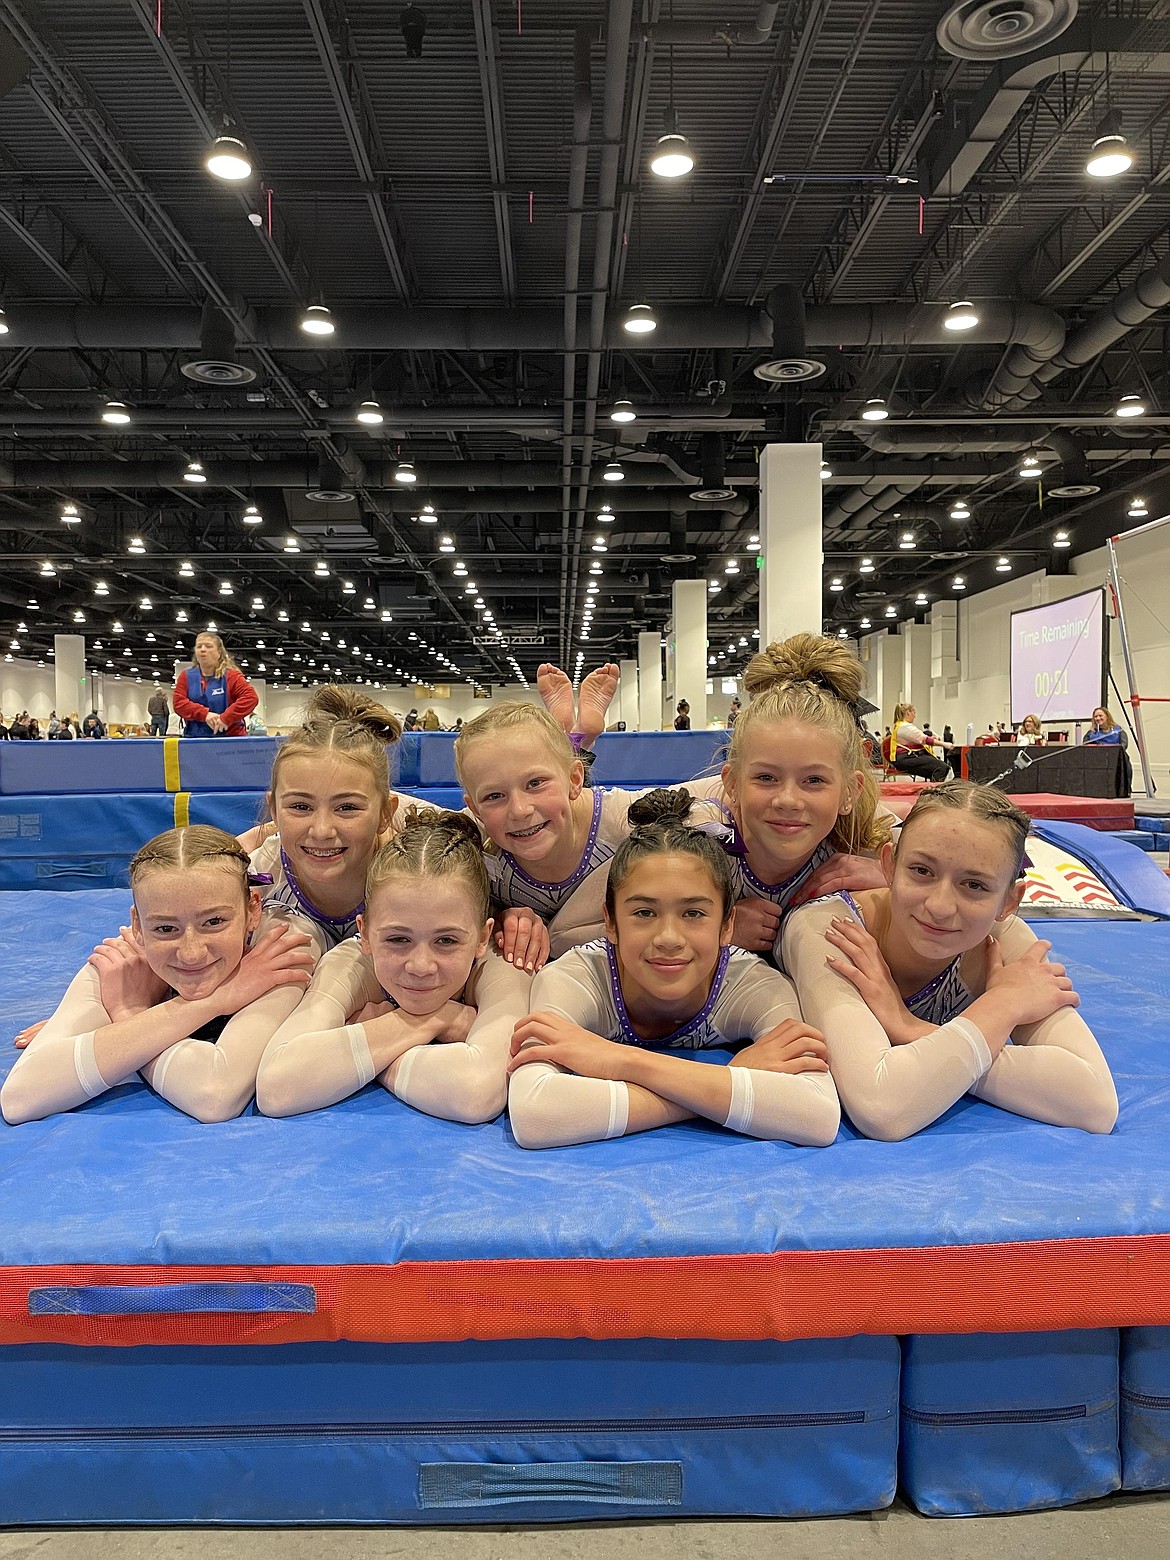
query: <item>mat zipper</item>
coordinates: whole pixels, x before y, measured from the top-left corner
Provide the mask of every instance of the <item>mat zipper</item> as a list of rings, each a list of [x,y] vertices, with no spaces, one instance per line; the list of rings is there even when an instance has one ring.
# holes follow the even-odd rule
[[[602,1434],[817,1427],[865,1423],[867,1417],[864,1410],[821,1413],[727,1416],[665,1419],[444,1421],[177,1426],[0,1428],[0,1443],[19,1441],[113,1440],[218,1439],[262,1438],[277,1439],[308,1436],[399,1437],[438,1437],[517,1434]]]
[[[1082,1404],[1049,1409],[936,1412],[923,1411],[903,1406],[902,1413],[906,1419],[926,1425],[949,1426],[970,1426],[1019,1423],[1045,1423],[1088,1418],[1087,1406]]]
[[[1156,1396],[1132,1391],[1123,1387],[1121,1393],[1123,1400],[1143,1408],[1159,1410],[1170,1410],[1170,1396]]]

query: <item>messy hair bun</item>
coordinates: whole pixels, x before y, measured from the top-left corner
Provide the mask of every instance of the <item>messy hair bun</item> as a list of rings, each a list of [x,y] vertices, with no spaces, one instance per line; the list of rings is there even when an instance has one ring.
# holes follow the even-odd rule
[[[840,814],[828,840],[834,849],[846,853],[874,851],[889,839],[889,826],[876,818],[878,792],[871,765],[862,747],[858,707],[864,687],[864,672],[859,662],[838,640],[803,632],[771,644],[752,658],[743,680],[751,701],[733,726],[726,765],[737,776],[741,773],[746,747],[756,730],[786,719],[833,733],[841,746],[842,779],[860,771],[863,785],[854,805],[849,787],[850,807]]]
[[[858,660],[836,640],[804,632],[780,642],[773,642],[753,657],[744,674],[745,690],[751,698],[789,683],[808,682],[825,690],[848,705],[854,705],[862,695],[865,675]]]
[[[321,719],[336,722],[351,722],[363,726],[382,743],[394,743],[401,735],[401,723],[395,715],[376,700],[358,689],[336,685],[327,685],[315,690],[305,711],[303,723],[307,726]]]
[[[658,788],[638,797],[629,807],[627,815],[633,831],[619,846],[610,864],[604,904],[612,920],[614,914],[617,891],[642,859],[655,855],[675,854],[694,856],[707,867],[721,903],[724,920],[732,913],[735,897],[732,869],[727,855],[719,841],[710,834],[686,823],[695,800],[686,788]]]
[[[327,685],[316,690],[305,710],[302,723],[281,745],[274,760],[270,785],[273,797],[277,795],[282,768],[291,758],[332,753],[354,761],[369,772],[380,805],[384,808],[390,800],[390,773],[387,749],[397,742],[401,734],[401,723],[392,712],[360,690],[336,685]]]

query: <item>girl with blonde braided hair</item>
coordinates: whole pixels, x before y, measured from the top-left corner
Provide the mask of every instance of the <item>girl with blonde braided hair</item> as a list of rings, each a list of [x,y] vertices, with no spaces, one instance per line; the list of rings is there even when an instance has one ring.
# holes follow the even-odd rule
[[[358,938],[341,943],[321,958],[302,1003],[274,1036],[260,1066],[257,1088],[258,1109],[269,1115],[286,1116],[336,1103],[375,1081],[409,1105],[432,1115],[465,1122],[489,1121],[504,1108],[510,1038],[516,1022],[527,1010],[531,977],[491,948],[490,892],[477,825],[464,815],[411,807],[399,832],[380,848],[369,868]]]

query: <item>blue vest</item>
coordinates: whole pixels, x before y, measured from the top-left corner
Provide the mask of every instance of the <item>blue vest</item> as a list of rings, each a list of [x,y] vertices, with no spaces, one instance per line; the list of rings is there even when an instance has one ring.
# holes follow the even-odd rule
[[[210,712],[222,715],[228,704],[226,677],[212,677],[204,680],[198,668],[193,666],[186,671],[187,695],[191,702],[205,705]],[[184,737],[213,737],[213,733],[205,721],[187,721],[184,727]]]

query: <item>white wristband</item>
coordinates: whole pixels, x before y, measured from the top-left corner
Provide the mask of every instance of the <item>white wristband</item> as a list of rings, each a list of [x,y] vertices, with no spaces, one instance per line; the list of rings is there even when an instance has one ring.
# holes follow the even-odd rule
[[[348,1039],[355,1071],[359,1087],[363,1087],[374,1079],[376,1071],[363,1024],[352,1024],[347,1026],[344,1031]]]
[[[109,1087],[101,1074],[96,1062],[94,1044],[95,1030],[77,1036],[74,1045],[74,1063],[77,1080],[86,1097],[91,1099],[103,1093]]]
[[[745,1134],[750,1131],[754,1110],[754,1086],[751,1071],[744,1067],[729,1067],[728,1071],[731,1081],[731,1092],[729,1109],[723,1125],[731,1130]]]

